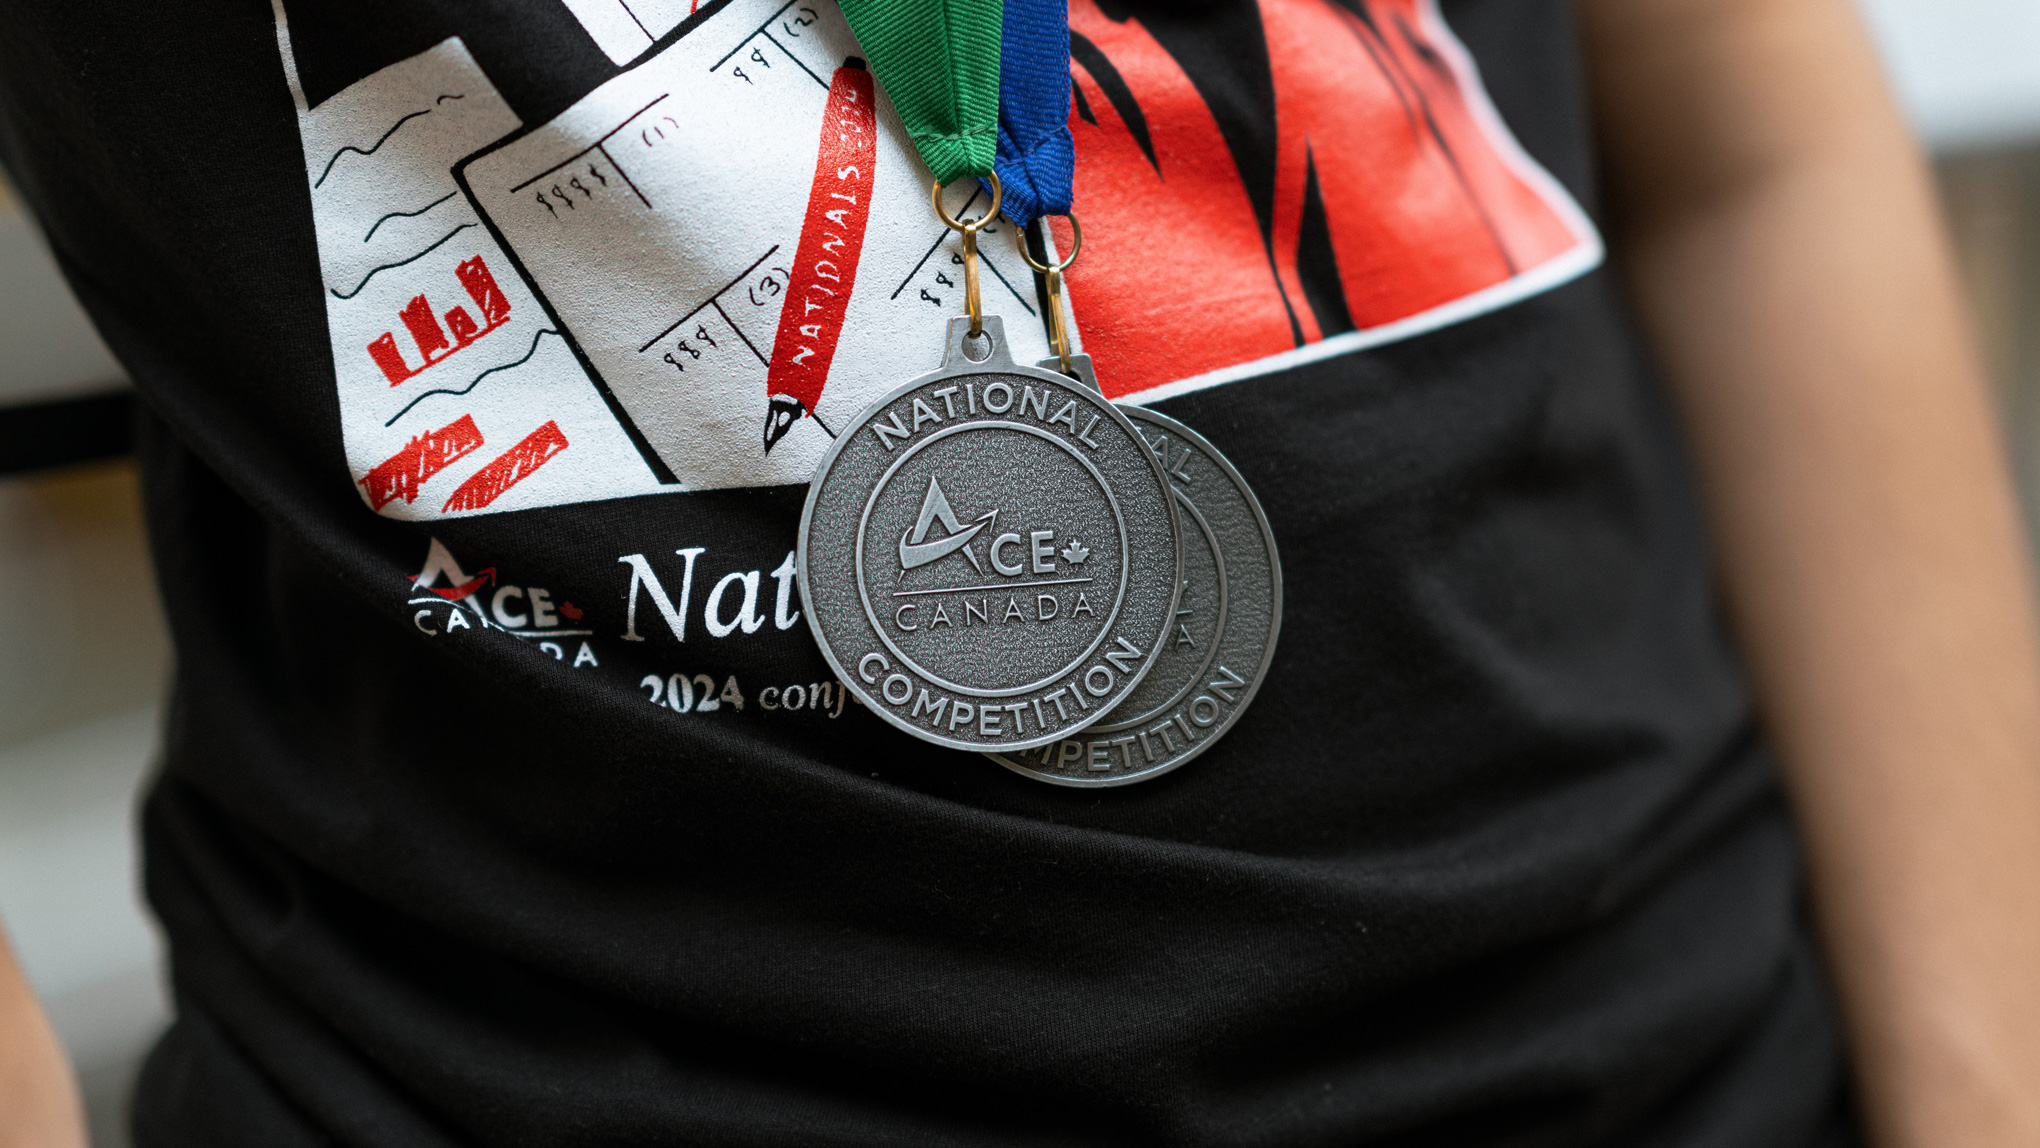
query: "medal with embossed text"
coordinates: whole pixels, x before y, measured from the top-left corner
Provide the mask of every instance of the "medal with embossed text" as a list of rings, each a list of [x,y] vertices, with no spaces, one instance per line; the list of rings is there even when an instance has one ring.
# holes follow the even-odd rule
[[[841,679],[882,718],[922,739],[959,749],[1010,752],[1071,737],[1123,702],[1141,682],[1174,626],[1181,575],[1176,502],[1159,460],[1123,413],[1077,379],[1012,362],[998,318],[986,316],[975,339],[966,316],[952,321],[944,368],[895,388],[845,429],[817,468],[799,526],[798,578],[814,635]]]
[[[942,368],[892,389],[839,434],[812,478],[798,537],[798,578],[811,629],[842,681],[885,720],[925,740],[962,750],[1015,751],[1070,737],[1122,702],[1147,674],[1174,618],[1182,571],[1176,501],[1158,460],[1122,412],[1071,374],[1077,367],[1056,323],[1059,374],[1013,362],[1000,320],[982,314],[977,238],[1001,211],[1000,119],[1007,96],[1039,88],[1068,105],[1066,52],[1051,52],[1014,77],[1046,82],[1002,88],[1003,0],[843,0],[842,10],[930,174],[933,212],[959,236],[965,314],[949,324]],[[1044,162],[1016,167],[1030,210],[1067,201],[1068,174],[1053,143],[1029,129]],[[975,219],[954,216],[942,202],[945,185],[981,181],[992,201]],[[1065,27],[1051,4],[1016,5],[1013,13],[1033,32]],[[1020,101],[1054,122],[1053,99]]]
[[[1174,484],[1181,513],[1184,584],[1170,630],[1158,652],[1154,669],[1118,708],[1081,733],[1029,751],[988,754],[1002,765],[1039,780],[1074,786],[1111,786],[1146,780],[1179,767],[1203,753],[1231,728],[1256,694],[1273,654],[1282,614],[1282,578],[1273,536],[1262,508],[1242,476],[1209,441],[1174,419],[1135,406],[1123,409],[1155,451]]]

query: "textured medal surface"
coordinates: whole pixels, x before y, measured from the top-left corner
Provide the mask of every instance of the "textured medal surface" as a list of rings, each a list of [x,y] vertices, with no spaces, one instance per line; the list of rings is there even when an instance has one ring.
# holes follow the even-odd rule
[[[1173,629],[1181,566],[1175,501],[1158,459],[1121,412],[1081,383],[1009,360],[997,319],[986,318],[991,357],[972,363],[961,352],[966,319],[953,322],[945,368],[896,388],[845,429],[815,472],[799,533],[799,583],[817,641],[843,681],[884,719],[926,740],[961,749],[1013,751],[1076,734],[1131,695]]]
[[[1217,449],[1181,423],[1143,408],[1122,408],[1154,450],[1176,488],[1181,514],[1184,584],[1173,623],[1150,673],[1125,701],[1082,734],[1024,752],[989,754],[994,760],[1028,776],[1062,785],[1109,786],[1144,780],[1179,767],[1205,751],[1229,729],[1254,696],[1270,664],[1281,621],[1281,573],[1273,537],[1262,508],[1245,481]]]

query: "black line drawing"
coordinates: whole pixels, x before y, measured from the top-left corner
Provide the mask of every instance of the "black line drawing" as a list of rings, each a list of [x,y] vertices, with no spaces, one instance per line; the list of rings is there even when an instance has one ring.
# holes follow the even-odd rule
[[[787,10],[796,6],[801,0],[789,0],[742,40],[708,70],[713,74],[754,39],[763,36],[826,90],[830,87],[829,82],[816,74],[808,65],[776,39],[767,29]]]
[[[715,72],[755,36],[766,29],[775,20],[788,9],[794,6],[799,0],[786,0],[788,1],[776,10],[751,33],[738,42],[725,56],[721,58],[709,69],[711,73]]]
[[[462,94],[442,94],[435,99],[435,106],[441,104],[448,100],[458,100],[466,98],[463,92]]]
[[[365,150],[351,145],[343,146],[333,154],[319,177],[312,185],[315,190],[322,185],[339,159],[345,154],[350,152],[364,156],[372,155],[406,123],[413,119],[429,114],[434,109],[429,108],[407,114],[395,122],[375,143]]]
[[[734,322],[722,308],[718,298],[712,298],[709,303],[738,336],[738,337],[759,361],[762,366],[769,368],[770,364],[768,359],[755,347],[741,329]]]
[[[544,328],[536,333],[525,355],[514,361],[489,368],[481,372],[465,388],[444,388],[425,391],[414,398],[383,424],[388,428],[427,398],[443,395],[465,395],[475,389],[485,378],[494,373],[513,369],[529,361],[537,352],[540,341],[547,335],[560,336],[560,332],[551,328]]]
[[[639,134],[640,138],[648,147],[653,146],[650,136],[655,131],[661,139],[665,138],[665,131],[655,123],[648,128],[640,130]],[[659,118],[678,129],[682,126],[670,115],[664,115]]]
[[[515,133],[454,165],[451,174],[492,240],[517,272],[620,427],[655,480],[666,487],[679,485],[679,479],[655,450],[641,428],[601,374],[555,306],[481,202],[469,178],[469,168],[474,162],[515,142],[521,135]],[[718,11],[731,0],[713,0],[709,6],[680,26],[683,31],[692,27],[707,13]]]
[[[391,212],[383,216],[375,222],[364,237],[362,242],[367,243],[382,223],[395,218],[406,218],[421,215],[452,198],[458,192],[450,192],[422,208],[407,212]]]
[[[651,208],[650,202],[606,148],[608,140],[626,128],[632,122],[669,97],[670,93],[661,95],[625,119],[590,145],[583,148],[559,163],[540,172],[509,189],[512,194],[521,191],[549,175],[576,162],[590,152],[599,151],[647,208]]]
[[[945,229],[937,233],[937,236],[914,267],[891,295],[888,299],[895,299],[912,281],[928,260],[948,237],[949,231]],[[974,185],[970,197],[956,214],[959,219],[975,205],[984,193],[982,185]]]
[[[763,357],[722,310],[716,300],[745,279],[776,252],[782,245],[776,244],[749,266],[707,299],[668,326],[637,349],[637,353],[641,354],[659,342],[705,308],[713,305],[722,316],[762,363],[767,361]]]
[[[1035,310],[1024,295],[1011,283],[999,269],[997,265],[986,253],[980,250],[980,258],[983,263],[1014,297],[1031,317],[1036,314]]]
[[[951,232],[945,229],[939,233],[910,272],[889,296],[889,300],[895,300],[910,285],[932,255],[939,249]],[[1014,287],[985,250],[980,248],[980,260],[1008,290],[1031,317],[1037,314],[1035,308],[1026,296]],[[972,194],[957,214],[958,218],[973,207],[984,194],[984,188],[980,185],[973,188]]]
[[[778,42],[770,32],[760,32],[761,35],[784,53],[798,66],[827,91],[830,83],[819,76],[793,53]]]
[[[888,299],[896,299],[918,274],[927,261],[941,245],[948,234],[947,230],[940,232],[911,270]],[[957,214],[957,218],[974,206],[982,192],[982,188],[974,188],[972,195]]]
[[[641,33],[645,35],[648,41],[657,39],[648,29],[624,0],[618,0],[619,5],[639,28]]]
[[[403,260],[378,266],[370,270],[352,291],[344,293],[329,287],[330,294],[339,299],[347,300],[356,296],[380,272],[402,266],[413,262],[441,246],[462,231],[475,226],[475,223],[463,223],[423,250]]]

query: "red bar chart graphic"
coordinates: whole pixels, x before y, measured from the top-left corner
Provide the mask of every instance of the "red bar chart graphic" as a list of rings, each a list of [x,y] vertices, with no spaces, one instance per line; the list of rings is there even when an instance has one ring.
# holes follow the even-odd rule
[[[413,368],[398,345],[394,332],[386,332],[367,345],[367,351],[394,387],[472,344],[508,321],[511,306],[483,259],[478,256],[458,264],[455,275],[481,315],[479,321],[466,307],[456,306],[444,313],[444,328],[425,294],[416,295],[396,315],[417,349],[420,364]]]

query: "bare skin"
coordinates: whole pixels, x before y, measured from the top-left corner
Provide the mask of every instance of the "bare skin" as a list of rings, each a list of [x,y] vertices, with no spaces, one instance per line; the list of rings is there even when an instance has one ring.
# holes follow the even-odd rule
[[[86,1148],[88,1143],[82,1107],[69,1063],[15,960],[4,934],[0,934],[0,1148]]]
[[[2029,570],[2011,482],[1922,159],[1907,136],[1849,0],[1582,0],[1581,13],[1615,222],[1612,246],[1682,411],[1696,458],[1727,595],[1805,833],[1814,908],[1841,996],[1870,1131],[1881,1148],[2040,1144],[2040,671]]]
[[[1689,428],[1730,603],[1806,834],[1814,904],[1843,1003],[1869,1124],[1880,1148],[2040,1144],[2040,667],[2028,569],[2008,473],[1922,162],[1893,107],[1849,0],[1580,0],[1609,181],[1615,252]],[[0,1148],[80,1148],[85,1141],[74,1082],[32,996],[0,943]]]

